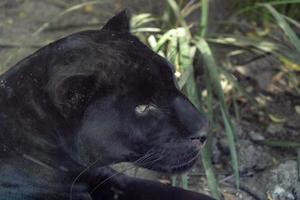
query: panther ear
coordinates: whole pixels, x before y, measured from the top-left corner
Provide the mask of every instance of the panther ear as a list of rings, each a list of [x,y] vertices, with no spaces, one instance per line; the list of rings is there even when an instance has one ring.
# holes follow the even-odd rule
[[[75,75],[65,79],[57,86],[55,90],[54,101],[55,104],[58,108],[61,114],[66,118],[72,118],[80,116],[84,110],[95,93],[96,89],[96,77],[89,75]]]
[[[130,14],[128,10],[126,9],[125,9],[118,14],[113,17],[106,23],[102,29],[105,30],[107,30],[119,32],[129,32],[130,30]]]

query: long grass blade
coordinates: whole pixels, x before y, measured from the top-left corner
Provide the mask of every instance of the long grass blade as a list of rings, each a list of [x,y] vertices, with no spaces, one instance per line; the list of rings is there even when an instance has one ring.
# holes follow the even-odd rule
[[[136,15],[132,17],[130,23],[131,23],[131,27],[139,27],[145,24],[147,24],[156,20],[150,13],[141,13],[143,14]]]
[[[212,146],[212,142],[213,136],[211,132],[209,135],[208,133],[207,143],[201,153],[201,157],[203,166],[204,167],[208,182],[208,186],[213,197],[219,200],[220,200],[220,194],[218,188],[218,183],[214,172],[211,158],[212,158],[211,152]],[[214,123],[213,101],[213,94],[211,80],[209,77],[209,73],[207,69],[208,68],[204,68],[205,76],[205,81],[207,93],[206,103],[207,109],[207,114],[210,124],[211,128]]]
[[[257,9],[262,6],[260,4],[256,4],[251,6],[246,6],[242,4],[243,6],[242,8],[237,11],[237,12],[232,15],[235,16],[243,14],[247,12],[253,12],[253,10],[257,10]],[[270,5],[276,6],[277,5],[283,5],[292,4],[296,4],[300,3],[300,0],[279,0],[277,1],[268,1],[267,3]]]
[[[195,11],[195,10],[199,9],[199,8],[201,4],[200,2],[198,3],[190,4],[184,8],[182,10],[182,15],[185,17],[189,15]]]
[[[182,188],[187,189],[188,189],[189,178],[187,174],[185,173],[181,175],[182,187]]]
[[[74,5],[66,9],[51,19],[50,21],[46,22],[35,31],[35,32],[31,35],[36,36],[50,26],[51,24],[59,19],[65,15],[76,10],[82,9],[84,7],[88,5],[104,4],[103,3],[102,1],[88,1],[78,4]]]
[[[298,148],[298,151],[297,162],[298,176],[298,182],[300,182],[300,148]]]
[[[195,53],[196,48],[191,47],[189,43],[189,39],[185,37],[180,37],[179,40],[179,60],[181,68],[180,71],[183,72],[187,71],[191,73],[189,73],[189,77],[186,81],[185,85],[184,86],[184,90],[186,94],[193,104],[199,109],[200,103],[198,93],[196,86],[196,83],[194,75],[193,64],[193,60]]]
[[[277,21],[280,28],[284,31],[286,35],[297,50],[299,54],[300,52],[300,41],[296,34],[292,29],[288,23],[286,21],[283,15],[276,11],[276,9],[269,4],[260,4],[263,6],[269,10],[269,11]]]
[[[225,127],[225,131],[227,139],[229,143],[229,147],[231,155],[231,164],[233,168],[233,171],[235,178],[236,187],[239,188],[239,172],[238,163],[238,159],[236,151],[235,142],[235,135],[234,130],[230,121],[230,118],[226,110],[227,109],[222,106],[221,107],[222,116],[223,118]]]
[[[289,141],[279,140],[263,140],[259,142],[265,145],[273,147],[288,148],[300,148],[300,142]]]
[[[236,149],[235,144],[235,133],[234,128],[229,116],[226,105],[225,100],[224,94],[220,83],[219,76],[218,68],[215,61],[209,46],[207,42],[202,38],[198,38],[196,39],[198,40],[194,41],[198,49],[201,53],[203,57],[205,63],[211,80],[214,87],[213,87],[218,97],[224,122],[226,135],[229,142],[229,147],[231,156],[231,160],[233,171],[235,178],[235,182],[238,189],[239,187],[239,177],[238,162]]]
[[[200,26],[200,37],[205,37],[207,29],[208,18],[209,4],[209,0],[202,0],[201,12],[202,14],[201,13]]]
[[[157,52],[158,51],[159,51],[162,46],[169,40],[171,39],[174,34],[175,30],[176,31],[175,29],[172,29],[168,31],[161,36],[158,41],[156,45],[153,49],[153,50]]]
[[[300,3],[300,0],[278,0],[276,1],[271,1],[267,2],[268,4],[273,5],[284,5],[289,4]]]
[[[168,3],[172,9],[176,17],[180,24],[184,27],[188,27],[188,26],[185,20],[184,21],[184,17],[182,16],[180,8],[175,0],[168,0]]]
[[[134,33],[151,32],[150,33],[160,32],[161,30],[161,29],[154,27],[142,27],[140,28],[135,28],[131,29],[131,32]]]
[[[213,169],[211,151],[212,145],[212,141],[213,137],[211,133],[208,136],[207,143],[201,154],[202,163],[208,180],[208,185],[210,190],[213,197],[219,200],[220,198],[220,193],[219,193],[217,180]],[[212,81],[209,77],[209,73],[207,68],[204,68],[205,74],[205,80],[207,93],[206,104],[208,112],[207,113],[210,124],[214,124],[213,115],[213,93],[211,85],[211,81]],[[200,27],[199,32],[200,37],[204,38],[206,34],[207,29],[208,17],[209,5],[209,1],[207,0],[202,0],[201,11]]]
[[[289,48],[284,45],[282,45],[278,43],[271,42],[266,40],[249,38],[240,36],[229,35],[227,36],[220,36],[217,38],[211,38],[207,39],[208,42],[220,44],[225,45],[238,47],[247,49],[259,54],[266,53],[270,53],[278,57],[282,56],[291,61],[295,63],[300,65],[300,59],[298,51],[293,51]]]
[[[207,143],[203,149],[201,153],[201,158],[202,162],[205,172],[206,176],[208,180],[208,186],[213,197],[216,199],[220,200],[220,194],[218,189],[218,185],[213,168],[213,166],[211,162],[211,142],[211,138],[208,138],[208,142]]]
[[[184,16],[181,11],[179,6],[175,0],[168,0],[168,3],[171,8],[177,19],[177,20],[180,24],[185,30],[187,35],[186,36],[190,38],[192,37],[191,33],[190,32],[189,27],[184,18]]]
[[[286,20],[292,24],[299,29],[300,29],[300,23],[293,19],[287,16],[283,16]]]

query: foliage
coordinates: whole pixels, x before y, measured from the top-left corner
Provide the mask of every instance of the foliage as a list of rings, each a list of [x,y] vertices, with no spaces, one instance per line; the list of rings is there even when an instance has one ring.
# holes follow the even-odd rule
[[[213,44],[217,44],[225,46],[233,46],[240,49],[239,53],[243,53],[245,50],[250,51],[258,55],[258,56],[272,54],[282,63],[286,77],[291,80],[291,85],[299,96],[299,79],[296,78],[300,68],[300,41],[295,30],[299,30],[300,24],[294,19],[299,19],[300,15],[298,11],[300,0],[281,0],[283,1],[257,0],[239,1],[237,7],[236,12],[229,18],[242,17],[250,22],[255,21],[257,28],[251,35],[245,35],[241,33],[233,34],[234,24],[229,22],[224,23],[231,32],[223,33],[209,34],[213,37],[207,37],[206,34],[208,23],[209,0],[190,1],[186,3],[183,1],[167,0],[168,6],[162,18],[154,18],[149,14],[144,14],[136,16],[133,25],[133,30],[148,30],[148,33],[140,35],[144,41],[146,41],[152,49],[172,62],[176,69],[176,76],[178,80],[178,85],[196,107],[207,114],[212,129],[217,122],[215,114],[220,113],[228,142],[231,158],[231,164],[235,180],[236,186],[239,187],[239,181],[238,160],[236,150],[236,136],[234,126],[231,115],[228,109],[229,104],[228,99],[233,102],[236,117],[238,118],[239,114],[239,110],[234,98],[228,98],[225,96],[233,93],[232,97],[241,95],[253,104],[257,103],[239,84],[234,77],[230,68],[231,64],[229,61],[221,63],[216,61],[211,46]],[[208,180],[209,187],[213,196],[218,199],[220,198],[217,181],[214,171],[211,159],[211,144],[214,132],[209,135],[207,144],[201,155],[202,161]],[[204,63],[204,74],[205,90],[200,90],[196,80],[194,61],[200,56]],[[285,38],[285,42],[275,41],[268,38],[272,30],[280,27]],[[195,23],[189,23],[186,19],[189,15],[198,11],[201,16],[198,31],[194,31]],[[188,178],[186,174],[181,177],[183,187],[187,188],[188,184]],[[282,144],[289,147],[298,147],[298,143],[294,143],[290,146],[290,142],[282,141],[275,145]],[[154,27],[149,27],[149,22],[159,22],[158,27],[162,27],[160,30]],[[224,80],[232,86],[229,93],[225,87]],[[257,15],[258,9],[262,17],[258,19]],[[226,57],[230,57],[234,52],[229,52]],[[176,184],[176,177],[173,177],[173,184]],[[271,144],[267,140],[265,144]]]
[[[201,30],[199,32],[202,36],[193,35],[190,30],[192,26],[187,23],[184,18],[185,14],[185,10],[189,10],[191,14],[192,11],[198,9],[199,5],[187,4],[182,10],[174,0],[168,0],[168,4],[169,8],[164,16],[167,20],[162,27],[173,27],[166,30],[163,30],[162,33],[149,35],[148,41],[153,50],[157,52],[161,55],[168,58],[174,65],[176,69],[176,74],[178,78],[178,83],[183,92],[187,95],[193,104],[202,111],[206,111],[211,123],[214,124],[213,115],[213,104],[212,97],[214,92],[218,97],[221,103],[221,112],[222,112],[228,138],[230,145],[230,149],[232,157],[232,162],[233,170],[235,173],[237,184],[238,186],[238,168],[234,137],[234,129],[227,108],[222,88],[220,84],[218,67],[208,44],[204,39],[206,28],[208,9],[208,1],[203,1],[202,10]],[[205,70],[207,75],[207,97],[201,98],[197,89],[194,73],[193,61],[198,54],[195,54],[197,50],[201,52],[206,64]],[[211,158],[210,154],[212,135],[211,135],[207,144],[202,153],[202,158],[208,179],[210,188],[214,197],[219,199],[220,197],[216,180],[211,163]],[[187,175],[182,175],[182,182],[184,187],[187,187]],[[204,100],[207,108],[207,110],[203,105]],[[172,22],[175,24],[168,24]]]

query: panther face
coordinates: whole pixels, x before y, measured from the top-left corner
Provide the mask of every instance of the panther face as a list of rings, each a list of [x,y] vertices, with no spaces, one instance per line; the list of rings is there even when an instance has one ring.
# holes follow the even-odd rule
[[[128,31],[129,21],[127,14],[123,12],[111,19],[101,31],[88,31],[75,34],[62,39],[49,45],[46,50],[51,53],[55,51],[57,56],[49,61],[49,69],[52,76],[49,80],[46,88],[56,107],[68,122],[76,126],[73,137],[77,156],[83,165],[89,165],[98,160],[103,165],[126,161],[132,162],[139,166],[163,172],[172,173],[184,171],[193,165],[197,159],[201,147],[206,139],[207,120],[189,101],[177,88],[174,79],[172,67],[166,60],[152,51]]]

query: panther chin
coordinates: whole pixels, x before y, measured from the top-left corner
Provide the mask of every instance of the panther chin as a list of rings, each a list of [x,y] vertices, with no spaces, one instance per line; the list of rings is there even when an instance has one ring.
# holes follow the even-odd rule
[[[205,143],[201,143],[198,139],[193,139],[189,141],[179,142],[171,142],[159,147],[154,147],[148,155],[143,157],[141,162],[135,165],[148,169],[167,174],[179,174],[185,172],[191,168],[197,161],[200,155],[200,151]]]

